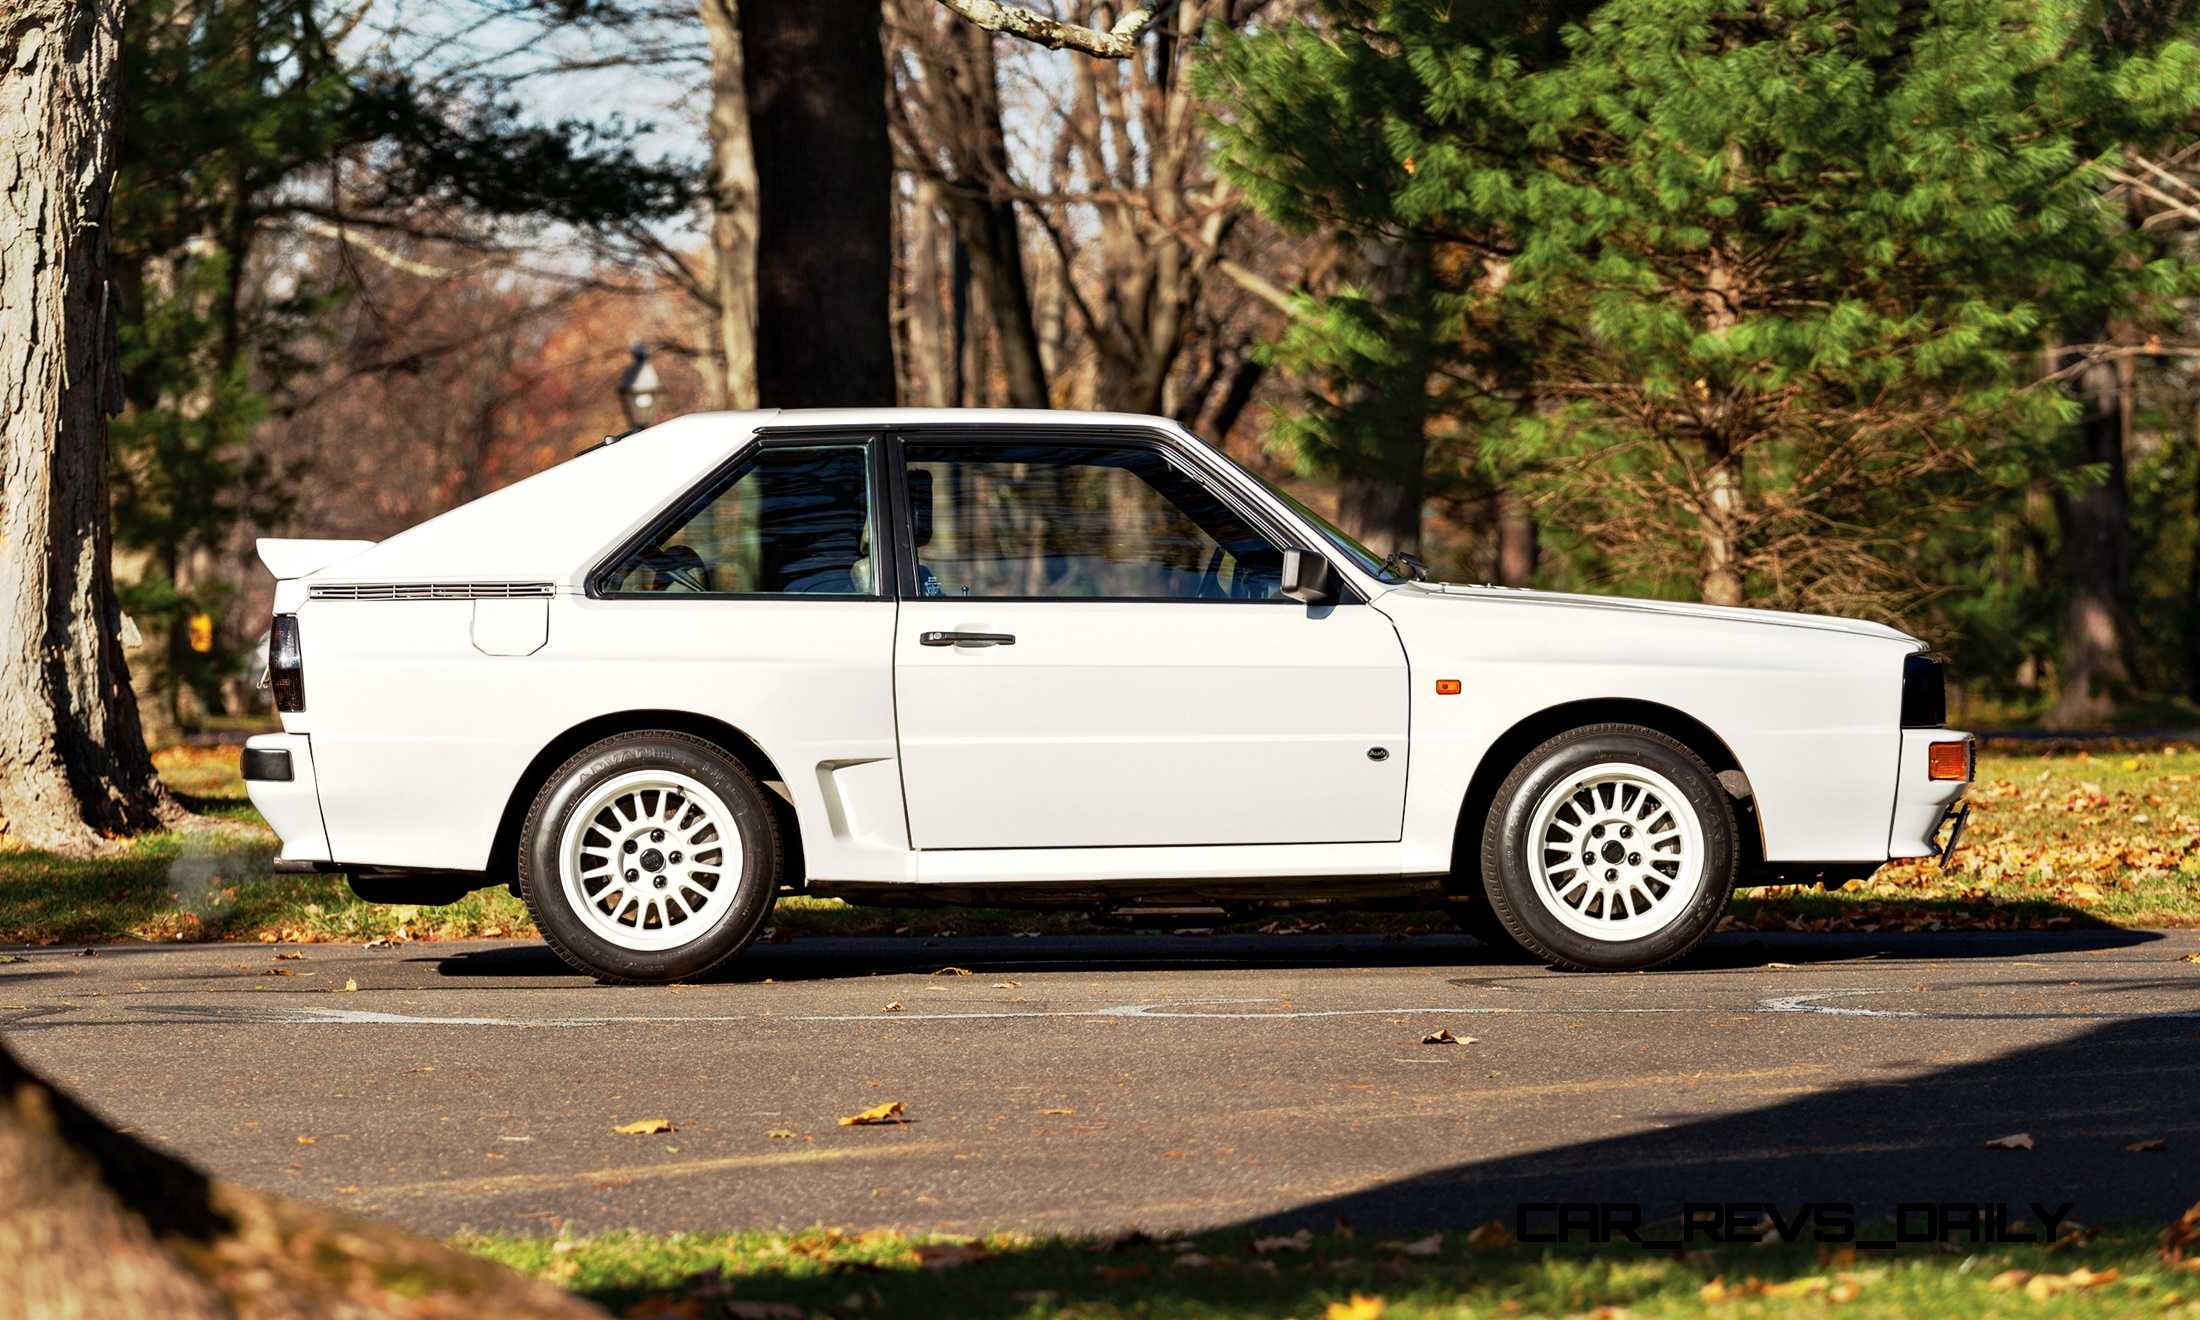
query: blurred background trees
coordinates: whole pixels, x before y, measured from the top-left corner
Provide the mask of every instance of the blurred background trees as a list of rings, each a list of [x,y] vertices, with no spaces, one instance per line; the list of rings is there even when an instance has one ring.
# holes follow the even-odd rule
[[[1998,0],[1622,0],[1458,5],[1431,0],[1176,0],[1147,7],[1039,0],[1024,15],[1083,28],[1068,50],[1002,7],[908,0],[156,0],[129,8],[113,263],[125,404],[111,444],[116,561],[147,718],[163,736],[251,711],[245,659],[265,627],[268,589],[249,548],[259,534],[381,537],[625,429],[616,382],[638,344],[662,381],[655,418],[706,407],[843,403],[1099,408],[1170,414],[1382,550],[1413,549],[1449,578],[1867,614],[1913,627],[1951,650],[1974,710],[1994,719],[2189,721],[2200,698],[2200,64],[2191,5]]]

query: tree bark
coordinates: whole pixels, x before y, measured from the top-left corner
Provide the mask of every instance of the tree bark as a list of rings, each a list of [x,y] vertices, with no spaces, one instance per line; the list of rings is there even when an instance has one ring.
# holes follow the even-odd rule
[[[113,1128],[29,1071],[0,1043],[0,1257],[9,1263],[3,1308],[25,1316],[157,1316],[167,1320],[233,1317],[386,1316],[469,1314],[583,1319],[604,1314],[585,1302],[490,1263],[393,1228],[214,1181],[192,1166]]]
[[[941,197],[971,264],[972,277],[982,284],[996,335],[1009,404],[1020,408],[1043,409],[1051,405],[1023,256],[1021,234],[1013,202],[999,192],[1009,178],[1009,155],[1002,123],[997,68],[991,40],[977,28],[957,28],[961,55],[952,71],[935,62],[932,76],[963,79],[962,99],[972,112],[957,139],[948,144],[958,176],[947,180]]]
[[[1532,587],[1539,558],[1538,526],[1532,511],[1524,500],[1512,489],[1499,491],[1497,502],[1497,576],[1499,584],[1508,587]]]
[[[109,217],[119,124],[120,6],[81,0],[17,0],[0,35],[0,226],[9,236],[0,255],[0,422],[0,737],[0,831],[34,846],[84,851],[106,837],[152,829],[175,810],[150,763],[121,647],[119,610],[112,578],[106,471],[106,419],[121,402],[108,283]]]
[[[2109,716],[2130,679],[2125,656],[2130,588],[2129,499],[2124,448],[2130,427],[2130,398],[2121,362],[2096,362],[2079,376],[2087,410],[2080,426],[2080,463],[2102,468],[2104,480],[2079,491],[2057,491],[2055,505],[2062,533],[2062,560],[2068,592],[2059,665],[2060,695],[2047,720],[2063,728],[2095,723]]]
[[[891,244],[891,171],[879,0],[745,0],[741,8],[744,76],[758,188],[757,279],[757,371],[759,403],[767,407],[891,405],[896,387],[890,326]]]
[[[1421,539],[1424,482],[1419,465],[1386,475],[1342,475],[1338,480],[1338,525],[1381,555],[1397,550],[1418,551]],[[1401,458],[1411,442],[1400,438]]]
[[[1742,456],[1733,442],[1738,432],[1737,401],[1720,386],[1707,386],[1698,419],[1705,459],[1698,512],[1702,554],[1700,589],[1704,603],[1734,607],[1743,604],[1745,586],[1741,544],[1745,494]],[[1703,301],[1705,330],[1715,334],[1732,329],[1739,321],[1740,288],[1732,260],[1724,247],[1714,242],[1706,252]]]
[[[743,48],[737,0],[697,0],[711,51],[710,102],[707,118],[710,149],[710,202],[717,306],[716,335],[723,376],[721,405],[735,410],[757,407],[757,290],[758,188],[743,68]]]

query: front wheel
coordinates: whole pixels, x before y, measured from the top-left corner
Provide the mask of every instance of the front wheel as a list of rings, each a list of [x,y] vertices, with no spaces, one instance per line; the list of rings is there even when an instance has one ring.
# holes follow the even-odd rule
[[[1707,765],[1686,746],[1657,731],[1633,725],[1598,725],[1562,733],[1533,750],[1499,787],[1484,833],[1481,867],[1493,912],[1522,947],[1551,963],[1581,970],[1641,970],[1667,963],[1686,954],[1709,933],[1725,910],[1736,880],[1737,831],[1732,804]]]
[[[702,975],[735,955],[756,935],[773,904],[781,866],[781,839],[763,788],[743,766],[711,742],[673,731],[646,731],[609,737],[573,755],[549,777],[536,797],[520,833],[519,876],[522,895],[547,942],[566,962],[607,982],[657,983]]]

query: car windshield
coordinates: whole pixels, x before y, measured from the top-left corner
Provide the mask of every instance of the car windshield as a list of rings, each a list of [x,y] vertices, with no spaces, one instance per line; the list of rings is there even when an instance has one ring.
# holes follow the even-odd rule
[[[1229,464],[1290,508],[1312,526],[1339,553],[1362,571],[1385,583],[1400,583],[1412,580],[1412,571],[1377,554],[1288,492],[1263,478],[1216,447],[1209,445],[1211,450]]]

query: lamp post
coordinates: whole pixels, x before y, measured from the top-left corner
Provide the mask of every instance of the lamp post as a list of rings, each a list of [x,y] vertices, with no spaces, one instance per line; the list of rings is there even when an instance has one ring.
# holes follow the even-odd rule
[[[647,426],[657,406],[662,383],[650,362],[650,351],[646,344],[636,343],[631,348],[632,360],[620,376],[617,391],[621,407],[629,427],[637,430]]]

